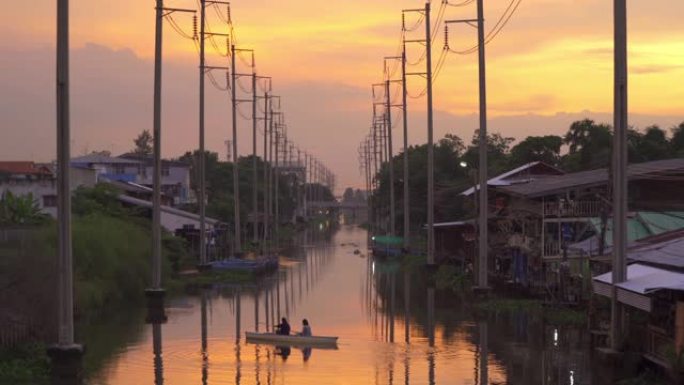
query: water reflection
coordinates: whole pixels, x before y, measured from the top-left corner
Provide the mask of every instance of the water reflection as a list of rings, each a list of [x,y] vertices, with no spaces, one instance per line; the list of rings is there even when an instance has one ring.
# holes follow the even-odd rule
[[[106,368],[97,374],[103,384],[116,385],[146,383],[171,385],[197,383],[197,374],[201,373],[201,384],[319,384],[324,383],[367,384],[498,384],[601,384],[591,378],[591,363],[585,354],[585,341],[580,331],[554,326],[523,312],[502,313],[491,319],[475,317],[467,307],[461,307],[453,297],[428,285],[423,274],[409,272],[399,264],[383,263],[354,255],[354,249],[365,250],[366,233],[358,228],[342,227],[339,231],[307,233],[298,239],[305,247],[293,248],[283,255],[281,272],[251,285],[220,287],[170,300],[167,325],[153,325],[146,334],[112,358]],[[311,321],[314,334],[339,336],[339,350],[249,344],[241,335],[246,331],[270,331],[281,316],[287,317],[296,328],[304,317]]]
[[[164,385],[163,369],[162,346],[162,323],[155,323],[152,325],[153,337],[154,369],[154,385]]]

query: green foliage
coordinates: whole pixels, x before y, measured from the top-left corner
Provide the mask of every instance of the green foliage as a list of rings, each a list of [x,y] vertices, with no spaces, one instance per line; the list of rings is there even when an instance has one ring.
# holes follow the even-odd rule
[[[143,156],[147,156],[152,155],[153,149],[152,145],[153,143],[153,138],[149,130],[143,130],[134,140],[134,144],[135,146],[133,152],[138,155]]]
[[[49,220],[49,216],[41,212],[38,202],[31,193],[24,195],[16,195],[7,189],[0,198],[0,225],[33,225],[45,223]]]
[[[35,343],[31,343],[10,349],[6,348],[0,348],[0,383],[5,384],[28,384],[47,383],[49,371],[49,360],[46,354],[46,349],[43,344]]]
[[[81,315],[96,311],[111,303],[121,303],[139,300],[149,281],[150,273],[151,239],[149,230],[122,218],[111,217],[104,213],[93,213],[86,216],[74,218],[73,227],[73,239],[75,294],[76,308]],[[163,263],[165,277],[169,276],[170,267],[168,263]],[[56,239],[51,237],[50,247],[54,248]]]
[[[470,276],[460,271],[456,266],[445,264],[439,266],[435,276],[435,281],[437,289],[442,290],[447,290],[452,292],[461,294],[466,292],[466,290],[472,286]]]
[[[510,160],[511,168],[516,167],[535,161],[540,161],[553,166],[558,166],[561,158],[560,152],[563,144],[563,138],[553,135],[548,135],[539,137],[533,136],[528,137],[516,145],[511,149]]]
[[[134,209],[125,208],[117,198],[122,192],[113,185],[106,183],[99,183],[92,188],[80,186],[74,192],[72,198],[72,213],[77,216],[86,216],[93,213],[98,213],[113,217],[130,219],[138,215],[141,211]]]

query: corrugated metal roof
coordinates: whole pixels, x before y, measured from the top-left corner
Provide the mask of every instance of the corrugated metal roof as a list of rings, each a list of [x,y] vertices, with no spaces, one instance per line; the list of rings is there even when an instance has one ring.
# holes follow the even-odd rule
[[[74,158],[71,159],[71,163],[77,163],[100,164],[123,164],[136,165],[142,163],[137,160],[113,157],[101,154],[94,153]]]
[[[677,230],[684,229],[684,212],[668,211],[670,212],[657,212],[639,211],[632,217],[628,219],[628,242],[631,248],[641,247],[638,241],[647,240],[654,236]],[[598,237],[599,236],[595,235],[582,241],[570,245],[569,249],[591,255],[597,255],[599,246]],[[612,243],[613,239],[612,230],[612,218],[608,219],[606,233],[604,254],[609,254],[612,250]],[[601,223],[600,218],[590,218],[589,220],[597,234],[600,230]],[[657,244],[661,240],[655,240]]]
[[[616,285],[617,287],[640,294],[647,294],[664,289],[680,290],[684,283],[684,273],[676,272],[636,263],[627,266],[627,280]],[[612,271],[595,277],[592,280],[607,284],[612,284]]]
[[[531,178],[513,179],[513,177],[538,165],[542,165],[548,169],[557,171],[558,174],[563,174],[563,171],[545,163],[539,161],[535,161],[526,164],[519,167],[496,176],[488,180],[487,185],[496,187],[501,186],[507,186],[518,183],[525,183],[534,180]],[[479,183],[475,186],[468,189],[461,193],[461,195],[468,196],[474,193],[476,187],[479,189]],[[535,178],[543,178],[548,177],[548,175],[534,175]]]
[[[606,168],[579,172],[530,180],[529,182],[509,185],[500,187],[501,190],[514,194],[524,196],[531,198],[540,197],[560,192],[577,187],[587,187],[605,184],[608,182],[608,172]],[[628,165],[628,178],[633,179],[648,175],[654,175],[665,173],[679,172],[684,173],[684,158],[677,158]]]

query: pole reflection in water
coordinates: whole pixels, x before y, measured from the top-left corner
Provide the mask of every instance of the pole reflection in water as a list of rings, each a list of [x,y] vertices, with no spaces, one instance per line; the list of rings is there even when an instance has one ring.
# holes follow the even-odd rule
[[[201,323],[201,355],[202,359],[201,374],[201,384],[206,385],[208,380],[208,343],[207,338],[208,334],[207,321],[207,296],[206,292],[202,292],[200,302],[201,300],[200,307],[201,315],[200,319]]]
[[[427,311],[428,333],[428,339],[430,347],[434,347],[435,343],[435,289],[434,287],[428,287],[427,292]]]
[[[411,315],[410,306],[410,292],[411,276],[409,271],[405,269],[404,276],[404,313],[405,341],[407,344],[410,343],[410,319]]]
[[[391,280],[390,285],[390,291],[391,289],[390,298],[391,298],[390,303],[390,315],[389,319],[390,325],[390,329],[389,334],[391,343],[394,343],[394,330],[395,300],[395,278],[396,274],[392,272],[390,279]]]
[[[260,345],[254,345],[255,347],[255,379],[256,385],[260,385],[261,384],[260,375],[260,368],[261,370],[260,363]]]
[[[163,374],[162,342],[162,323],[152,323],[153,342],[154,364],[154,381],[155,385],[163,385],[164,381]]]
[[[259,297],[260,293],[258,287],[256,290],[255,288],[254,301],[254,315],[255,331],[259,333]]]
[[[236,334],[235,339],[236,337],[236,342],[239,346],[239,342],[241,337],[241,292],[239,288],[238,287],[235,297],[236,308],[235,313],[235,320]]]
[[[479,352],[478,357],[480,373],[480,380],[479,385],[489,385],[488,364],[488,326],[486,321],[480,321],[479,324]]]
[[[266,332],[270,332],[271,330],[270,320],[269,313],[269,303],[268,305],[269,299],[269,290],[267,287],[264,293],[264,315],[266,327]]]

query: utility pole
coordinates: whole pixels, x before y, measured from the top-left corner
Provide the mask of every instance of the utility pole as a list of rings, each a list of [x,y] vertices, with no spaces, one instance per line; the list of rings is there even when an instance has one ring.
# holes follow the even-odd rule
[[[162,90],[161,86],[162,66],[162,27],[163,19],[158,19],[156,23],[155,53],[154,94],[153,149],[154,158],[153,163],[153,196],[152,225],[152,290],[163,293],[161,286],[161,176],[161,94]]]
[[[427,137],[428,141],[427,145],[428,155],[428,174],[427,178],[428,182],[427,191],[427,261],[427,265],[435,265],[434,253],[435,249],[434,240],[434,154],[433,131],[433,106],[432,83],[432,56],[431,47],[432,43],[431,34],[430,9],[430,2],[426,2],[425,7],[425,15],[426,37],[425,36],[427,76],[426,74],[427,86],[427,119],[428,133]]]
[[[206,245],[206,178],[205,139],[205,129],[204,125],[205,121],[204,109],[205,101],[205,32],[206,0],[200,0],[201,9],[200,16],[200,66],[199,70],[200,74],[199,85],[199,171],[199,197],[198,197],[200,220],[200,266],[207,266]]]
[[[405,75],[417,75],[426,77],[427,109],[427,150],[428,154],[427,165],[427,248],[427,265],[431,267],[435,266],[434,250],[435,252],[434,237],[434,150],[433,127],[433,106],[432,83],[432,43],[430,13],[430,2],[426,2],[424,9],[407,9],[402,11],[403,13],[412,12],[423,14],[425,19],[425,39],[415,40],[403,40],[404,46],[406,42],[424,44],[426,49],[426,73],[405,73]],[[404,61],[405,59],[405,47],[404,49]]]
[[[77,384],[81,383],[81,359],[83,352],[82,347],[74,343],[73,302],[73,277],[70,182],[69,174],[70,164],[70,115],[69,76],[69,0],[57,0],[57,26],[56,89],[57,109],[56,113],[57,149],[57,161],[58,165],[57,182],[58,208],[58,289],[58,343],[47,350],[51,359],[52,373],[53,380],[60,380]],[[161,0],[157,0],[157,23],[161,23],[159,10]]]
[[[404,249],[408,251],[410,244],[410,216],[409,193],[409,177],[408,154],[408,133],[407,110],[407,99],[406,64],[406,45],[404,41],[402,41],[402,55],[401,59],[402,77],[402,90],[403,140],[404,149],[403,158],[403,239],[403,243]]]
[[[390,197],[389,203],[390,205],[390,235],[394,236],[396,235],[395,226],[395,206],[394,183],[393,151],[392,134],[391,104],[390,85],[390,81],[389,78],[385,81],[386,111],[386,121],[387,135],[388,157],[389,185]]]
[[[252,129],[253,149],[252,158],[253,174],[252,197],[253,230],[252,239],[255,245],[258,241],[258,211],[257,188],[258,187],[257,152],[257,78],[254,59],[254,53],[252,52],[252,111],[252,119],[253,125]]]
[[[275,183],[274,190],[274,234],[276,249],[279,247],[279,226],[280,222],[279,217],[279,187],[280,183],[279,162],[279,153],[280,131],[281,125],[277,122],[275,130],[275,156],[274,185]]]
[[[627,136],[628,104],[627,83],[628,79],[627,60],[626,0],[614,0],[614,122],[613,171],[613,256],[611,318],[611,348],[617,352],[621,347],[624,332],[623,327],[624,308],[617,298],[617,284],[623,282],[627,279],[627,274],[625,261],[627,238],[627,205],[628,193],[627,170]]]
[[[240,211],[239,182],[238,159],[237,132],[237,109],[236,90],[237,86],[236,77],[236,59],[235,61],[236,50],[235,45],[231,43],[231,103],[232,111],[233,159],[233,187],[234,209],[234,250],[236,255],[242,255],[241,236]]]
[[[264,162],[263,179],[264,184],[263,201],[263,243],[265,244],[268,238],[268,168],[271,166],[268,162],[268,143],[269,107],[269,102],[270,96],[268,90],[264,96],[264,142],[263,140],[264,155],[263,164]]]
[[[479,254],[478,273],[477,282],[480,289],[485,290],[488,286],[488,207],[488,188],[487,127],[486,84],[485,57],[484,20],[483,5],[483,0],[477,0],[478,40],[479,82],[479,115],[480,120],[479,139],[479,184],[480,188],[479,201],[479,241],[478,246]]]

